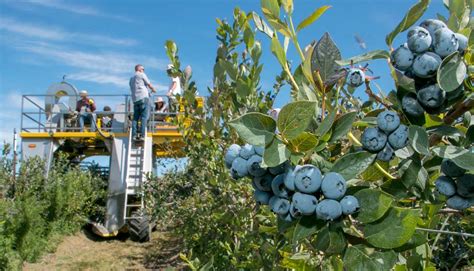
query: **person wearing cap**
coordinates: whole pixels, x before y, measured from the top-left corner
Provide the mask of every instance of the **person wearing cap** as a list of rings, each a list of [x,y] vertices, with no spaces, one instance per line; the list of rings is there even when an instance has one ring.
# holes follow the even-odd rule
[[[174,66],[172,64],[168,64],[167,69],[167,73],[171,81],[167,95],[169,98],[170,106],[173,111],[177,110],[176,109],[177,99],[176,95],[182,96],[183,94],[183,90],[181,86],[181,81],[179,77],[180,76],[175,76],[173,73]]]
[[[155,112],[154,116],[155,116],[154,120],[157,121],[162,121],[166,118],[167,114],[159,114],[162,113],[167,113],[169,112],[168,107],[169,106],[165,103],[163,98],[159,96],[159,97],[156,98],[155,103]]]
[[[156,92],[150,81],[144,71],[146,69],[140,64],[135,65],[135,74],[131,77],[129,82],[131,93],[132,100],[134,105],[134,111],[132,125],[132,136],[134,140],[141,140],[143,136],[145,136],[146,127],[149,117],[150,99],[149,88],[152,92]]]
[[[83,132],[84,130],[84,125],[86,121],[90,122],[91,124],[91,131],[94,132],[96,127],[95,124],[96,120],[95,119],[95,114],[93,113],[96,109],[96,105],[93,99],[88,97],[88,92],[85,90],[81,90],[79,93],[81,99],[77,102],[76,107],[76,111],[79,112],[79,118],[78,116],[79,121],[80,131]]]

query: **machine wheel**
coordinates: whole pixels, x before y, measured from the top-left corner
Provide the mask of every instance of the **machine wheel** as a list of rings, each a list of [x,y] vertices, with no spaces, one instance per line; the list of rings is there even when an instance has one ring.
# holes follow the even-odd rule
[[[132,212],[132,217],[141,217],[134,219],[130,219],[128,223],[129,227],[129,232],[131,240],[139,242],[146,242],[150,241],[151,232],[151,228],[149,218],[140,211],[136,211]]]

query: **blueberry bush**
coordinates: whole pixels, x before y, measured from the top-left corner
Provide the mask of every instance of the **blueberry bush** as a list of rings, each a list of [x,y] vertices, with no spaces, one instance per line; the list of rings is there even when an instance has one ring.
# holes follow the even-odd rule
[[[185,249],[180,256],[192,270],[283,269],[310,270],[424,270],[467,268],[473,266],[474,144],[474,102],[473,83],[474,77],[472,1],[445,0],[446,14],[422,22],[421,17],[429,5],[430,0],[421,0],[412,6],[393,31],[386,36],[387,50],[375,50],[345,60],[328,32],[304,48],[298,43],[298,35],[311,35],[303,30],[326,13],[330,6],[319,7],[295,27],[292,15],[295,10],[293,0],[262,0],[260,13],[234,9],[233,21],[217,20],[218,45],[213,82],[204,108],[198,106],[197,90],[189,72],[181,72],[177,45],[171,41],[166,42],[167,53],[185,87],[182,126],[189,163],[185,171],[165,176],[152,190],[155,216],[177,223],[176,231],[183,239]],[[259,86],[262,70],[260,37],[270,41],[270,50],[282,68],[276,77],[273,89],[266,91]],[[367,63],[377,59],[386,60],[394,81],[394,89],[386,95],[372,91],[376,77],[371,75]],[[274,98],[284,86],[291,91],[291,101],[281,108],[272,108]],[[290,45],[298,52],[299,61],[289,61],[286,53]],[[393,48],[393,40],[400,35],[406,35],[407,44]],[[365,102],[353,96],[356,88],[363,88],[368,97]]]
[[[106,197],[106,184],[103,180],[89,172],[82,171],[78,166],[71,166],[65,155],[60,155],[56,158],[47,179],[44,175],[44,161],[37,157],[21,162],[19,171],[15,179],[12,174],[12,161],[9,154],[10,149],[7,143],[0,158],[0,270],[21,270],[23,261],[34,262],[46,252],[53,252],[64,235],[73,234],[88,222],[88,218],[105,212],[99,208]]]

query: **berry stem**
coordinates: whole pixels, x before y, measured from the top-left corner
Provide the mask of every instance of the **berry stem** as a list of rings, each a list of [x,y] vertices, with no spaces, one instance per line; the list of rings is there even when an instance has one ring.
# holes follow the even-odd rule
[[[366,80],[365,83],[366,87],[366,91],[365,91],[369,97],[371,97],[388,109],[391,109],[392,105],[391,105],[387,103],[381,98],[378,95],[374,94],[370,86],[370,80]]]
[[[362,146],[361,142],[351,133],[353,132],[349,132],[348,135],[349,138],[353,141],[356,146]]]
[[[375,166],[383,175],[391,180],[396,180],[397,178],[392,175],[388,172],[377,162],[375,162]]]
[[[444,234],[455,235],[469,238],[473,238],[474,236],[474,234],[468,233],[457,232],[442,230],[429,229],[425,228],[421,228],[417,227],[416,230],[421,231],[423,231],[433,233]]]

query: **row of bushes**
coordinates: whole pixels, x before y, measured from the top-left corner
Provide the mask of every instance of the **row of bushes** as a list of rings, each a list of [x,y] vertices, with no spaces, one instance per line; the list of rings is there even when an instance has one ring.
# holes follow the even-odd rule
[[[34,262],[44,253],[53,251],[63,235],[76,232],[90,216],[101,212],[98,202],[102,201],[105,195],[104,182],[99,178],[94,176],[89,172],[82,171],[79,167],[70,165],[65,156],[59,155],[50,170],[48,178],[44,177],[44,162],[39,158],[33,158],[22,162],[15,180],[12,175],[12,162],[8,154],[8,146],[5,146],[0,162],[0,269],[13,270],[20,269],[24,261]]]

